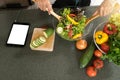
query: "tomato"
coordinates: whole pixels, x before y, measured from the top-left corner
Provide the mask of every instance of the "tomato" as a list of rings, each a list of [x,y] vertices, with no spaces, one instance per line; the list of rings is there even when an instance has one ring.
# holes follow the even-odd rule
[[[71,14],[68,15],[71,17],[76,17],[76,15],[71,13]]]
[[[73,32],[71,28],[68,33],[69,38],[71,38],[73,34]]]
[[[104,43],[100,45],[100,48],[106,53],[109,51],[110,47],[107,43]]]
[[[104,66],[104,62],[100,59],[98,58],[94,60],[93,63],[93,64],[96,69],[100,69]]]
[[[95,77],[97,74],[97,69],[93,66],[89,66],[88,68],[87,66],[86,73],[89,77]]]
[[[94,52],[94,56],[98,57],[98,58],[102,57],[103,54],[102,53],[100,50],[96,49]]]
[[[77,41],[76,42],[76,48],[80,50],[84,50],[87,46],[87,41],[85,39],[81,39]]]

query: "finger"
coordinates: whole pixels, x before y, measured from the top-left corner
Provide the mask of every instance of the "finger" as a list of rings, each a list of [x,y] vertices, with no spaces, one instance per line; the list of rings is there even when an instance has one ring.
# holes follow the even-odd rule
[[[110,10],[106,9],[104,15],[105,16],[109,14],[110,12]]]
[[[52,6],[48,1],[48,5],[45,6],[47,6],[47,10],[50,16],[50,12],[53,11]]]
[[[49,11],[51,11],[52,10],[52,6],[50,2],[49,1],[47,6]]]
[[[93,14],[93,16],[97,15],[98,14],[98,10],[96,10]]]
[[[109,15],[112,11],[112,9],[107,7],[108,8],[105,8],[103,16]]]
[[[43,10],[43,4],[41,2],[37,2],[38,7],[42,10]]]
[[[100,14],[99,12],[100,16],[102,16],[104,15],[104,10],[102,6],[100,9]]]
[[[43,1],[42,8],[43,11],[48,11],[49,7],[50,4],[46,1],[44,3]]]

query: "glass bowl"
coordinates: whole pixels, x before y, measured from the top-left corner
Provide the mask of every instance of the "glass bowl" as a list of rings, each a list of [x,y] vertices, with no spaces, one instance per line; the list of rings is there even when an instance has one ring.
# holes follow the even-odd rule
[[[58,9],[58,13],[57,11],[56,13],[64,18],[63,19],[62,21],[58,21],[57,19],[53,17],[53,27],[54,27],[57,34],[62,38],[69,41],[74,41],[78,40],[82,38],[84,38],[88,35],[91,30],[90,26],[91,28],[93,25],[93,23],[88,24],[87,26],[83,24],[85,24],[85,20],[84,22],[83,20],[84,23],[80,23],[80,21],[78,24],[83,27],[78,27],[78,25],[71,24],[73,23],[69,21],[68,18],[69,17],[64,17],[60,14],[63,13],[64,9],[65,9],[67,8],[63,8],[59,10]],[[69,8],[71,12],[71,14],[77,14],[81,15],[82,18],[83,16],[86,21],[87,19],[87,18],[84,14],[85,10],[84,12],[84,9],[80,8],[74,8],[68,7],[67,10]],[[59,25],[61,23],[65,26],[59,26]],[[82,31],[79,33],[77,33],[79,29],[80,30]]]
[[[102,22],[98,25],[96,27],[93,34],[93,39],[96,46],[103,54],[103,56],[101,57],[104,61],[106,59],[110,62],[112,62],[116,64],[116,65],[120,65],[120,23],[119,25],[120,21],[120,14],[115,14],[117,13],[110,15],[110,16],[107,21]],[[96,40],[96,36],[95,36],[97,31],[102,31],[108,35],[108,38],[108,39],[105,40],[105,37],[106,39],[107,37],[106,38],[105,35],[104,33],[103,35],[104,37],[102,38],[104,38],[103,42],[105,43],[99,44],[98,43]],[[97,35],[98,37],[99,39],[99,34]]]

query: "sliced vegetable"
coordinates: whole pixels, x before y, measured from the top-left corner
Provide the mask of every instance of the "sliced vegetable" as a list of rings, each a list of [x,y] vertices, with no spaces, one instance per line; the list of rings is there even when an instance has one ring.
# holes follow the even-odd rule
[[[102,31],[97,31],[95,34],[95,39],[97,44],[102,44],[108,41],[108,35]]]
[[[46,42],[46,38],[43,36],[41,36],[31,42],[30,45],[31,48],[36,48],[40,46]]]
[[[60,35],[63,31],[63,28],[61,27],[57,27],[57,31]]]
[[[77,22],[68,15],[67,14],[67,19],[72,22],[72,24],[76,25],[80,23]]]
[[[82,54],[80,58],[80,68],[83,68],[87,66],[87,65],[90,61],[93,55],[95,47],[93,40],[90,45],[85,52],[85,53]]]
[[[69,38],[72,38],[73,34],[73,30],[71,28],[68,33]]]
[[[39,46],[34,42],[36,41],[32,41],[30,44],[31,49],[32,48],[35,48]]]
[[[74,35],[72,39],[76,39],[82,36],[82,34],[80,33],[75,35]]]
[[[71,14],[68,15],[71,17],[76,17],[76,15],[71,13]]]
[[[45,43],[46,42],[46,38],[44,36],[40,36],[39,39],[41,43]]]

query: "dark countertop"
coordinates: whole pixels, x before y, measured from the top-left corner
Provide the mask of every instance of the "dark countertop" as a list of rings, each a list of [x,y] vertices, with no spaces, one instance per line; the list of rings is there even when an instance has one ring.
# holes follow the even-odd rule
[[[41,11],[37,9],[27,10],[23,9],[21,10],[1,10],[0,13],[0,38],[0,80],[119,80],[120,78],[120,67],[108,62],[109,61],[105,61],[104,68],[98,71],[98,75],[94,78],[90,78],[86,75],[85,70],[86,69],[80,69],[79,66],[79,59],[81,54],[84,53],[85,49],[84,51],[80,51],[75,48],[75,42],[71,42],[61,39],[56,33],[55,40],[54,48],[53,52],[37,51],[32,51],[29,46],[30,41],[32,36],[33,30],[36,27],[40,27],[44,25],[48,25],[53,27],[52,22],[52,20],[53,16],[49,16],[46,12],[41,12]],[[16,18],[18,22],[26,22],[31,24],[29,32],[27,39],[26,45],[23,47],[6,46],[6,41],[8,37],[9,32],[11,28],[12,23],[12,21],[13,23]],[[95,26],[91,27],[91,31],[87,38],[86,38],[89,43],[92,39],[92,36],[94,28],[102,21],[108,19],[105,17],[101,17],[103,18],[98,18],[91,22],[95,24],[93,25]],[[86,15],[88,16],[92,15],[92,14],[96,8],[97,7],[86,7]]]

